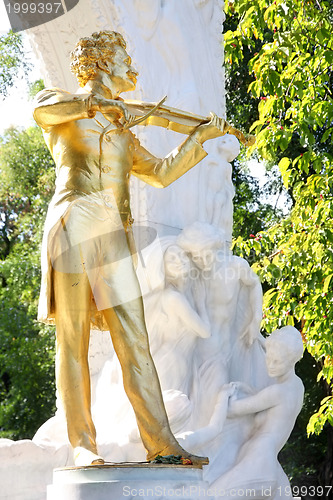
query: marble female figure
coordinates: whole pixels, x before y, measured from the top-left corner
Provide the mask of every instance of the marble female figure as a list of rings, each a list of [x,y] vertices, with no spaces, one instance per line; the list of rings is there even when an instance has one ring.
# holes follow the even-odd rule
[[[162,390],[175,390],[180,391],[189,397],[192,384],[193,370],[193,355],[197,338],[205,339],[210,336],[209,325],[204,322],[190,304],[186,296],[186,288],[189,280],[190,266],[190,260],[184,251],[178,246],[174,244],[167,247],[164,253],[163,259],[165,274],[165,287],[160,291],[155,292],[153,296],[146,299],[146,309],[148,321],[148,329],[152,353],[160,379]]]

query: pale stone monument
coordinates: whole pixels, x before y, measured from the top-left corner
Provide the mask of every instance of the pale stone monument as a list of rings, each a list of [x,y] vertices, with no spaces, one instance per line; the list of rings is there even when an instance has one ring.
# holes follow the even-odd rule
[[[146,462],[146,452],[141,440],[134,412],[125,393],[120,365],[106,332],[94,331],[91,336],[89,364],[92,389],[91,401],[98,451],[108,465],[67,469],[74,465],[62,404],[59,399],[57,413],[40,428],[32,441],[0,440],[0,458],[1,499],[45,500],[47,485],[52,485],[52,473],[55,468],[53,485],[49,487],[48,500],[76,498],[128,498],[157,496],[166,499],[176,495],[194,499],[208,497],[217,499],[227,492],[234,497],[283,499],[289,497],[288,480],[277,460],[277,454],[288,438],[302,404],[303,388],[294,371],[294,363],[303,355],[300,333],[290,327],[275,332],[267,342],[261,335],[262,293],[259,280],[245,261],[233,255],[230,250],[234,190],[231,180],[231,162],[239,152],[239,142],[230,134],[204,144],[209,156],[171,186],[159,191],[137,180],[131,183],[132,213],[135,221],[133,228],[139,250],[137,273],[143,295],[151,352],[159,375],[164,403],[172,432],[181,446],[195,455],[209,456],[209,464],[202,469],[189,466],[112,466],[108,463]],[[69,71],[69,53],[79,38],[101,30],[118,31],[125,36],[133,63],[140,73],[139,86],[131,98],[155,103],[168,94],[167,105],[205,116],[212,110],[224,119],[224,98],[222,34],[223,6],[220,0],[80,0],[77,6],[65,15],[47,24],[31,29],[29,33],[37,53],[43,59],[45,84],[74,92],[76,84]],[[143,144],[157,156],[163,157],[181,141],[179,134],[156,127],[137,127],[135,133]],[[87,100],[88,112],[94,111],[92,102]]]

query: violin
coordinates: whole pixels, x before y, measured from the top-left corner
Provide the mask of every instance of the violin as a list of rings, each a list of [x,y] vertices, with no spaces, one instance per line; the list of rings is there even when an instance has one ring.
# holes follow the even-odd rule
[[[198,125],[208,123],[212,117],[205,117],[164,105],[167,96],[164,96],[158,103],[154,103],[135,100],[129,100],[125,99],[123,102],[128,108],[132,115],[136,116],[137,118],[127,123],[124,128],[130,128],[136,125],[140,124],[145,126],[150,125],[158,126],[184,134],[190,135]],[[231,125],[225,120],[223,120],[224,124],[223,131],[223,135],[227,133],[236,136],[239,141],[246,147],[253,145],[255,142],[255,137],[251,135],[246,137],[242,132]]]

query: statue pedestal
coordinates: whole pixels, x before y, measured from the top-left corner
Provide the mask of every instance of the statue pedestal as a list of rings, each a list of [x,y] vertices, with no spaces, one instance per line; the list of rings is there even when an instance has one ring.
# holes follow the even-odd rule
[[[179,497],[186,499],[196,500],[205,496],[209,484],[202,479],[203,469],[193,467],[158,464],[107,464],[102,466],[74,467],[55,469],[53,475],[53,484],[47,487],[47,500],[106,500],[127,498],[131,500],[137,497],[145,499],[157,498],[161,500],[167,500]]]

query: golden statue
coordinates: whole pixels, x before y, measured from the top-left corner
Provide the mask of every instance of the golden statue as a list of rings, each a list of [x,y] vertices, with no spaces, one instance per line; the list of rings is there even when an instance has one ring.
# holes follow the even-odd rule
[[[159,381],[150,352],[140,289],[132,257],[135,252],[131,229],[132,219],[130,210],[129,179],[131,173],[154,187],[164,188],[184,174],[207,155],[202,146],[206,140],[220,136],[226,132],[225,121],[212,114],[210,121],[187,114],[191,123],[188,138],[164,159],[157,158],[142,147],[130,128],[140,120],[140,110],[135,114],[129,110],[140,109],[140,105],[128,104],[119,97],[122,92],[134,90],[138,74],[132,66],[123,37],[117,32],[103,31],[86,38],[80,39],[72,53],[71,69],[76,75],[81,87],[75,95],[59,89],[45,89],[38,94],[34,117],[43,130],[45,139],[56,164],[56,189],[48,211],[44,235],[42,263],[43,278],[39,310],[40,321],[56,324],[56,371],[57,387],[66,415],[69,440],[74,449],[74,461],[77,466],[104,463],[97,450],[95,429],[91,415],[91,402],[88,351],[91,324],[110,332],[114,348],[122,367],[124,387],[135,413],[140,434],[147,453],[147,460],[152,460],[158,455],[180,455],[198,466],[208,463],[208,458],[195,456],[182,449],[171,432],[163,403]],[[147,120],[156,106],[141,107],[141,112]],[[177,110],[164,107],[164,114],[173,116]]]

